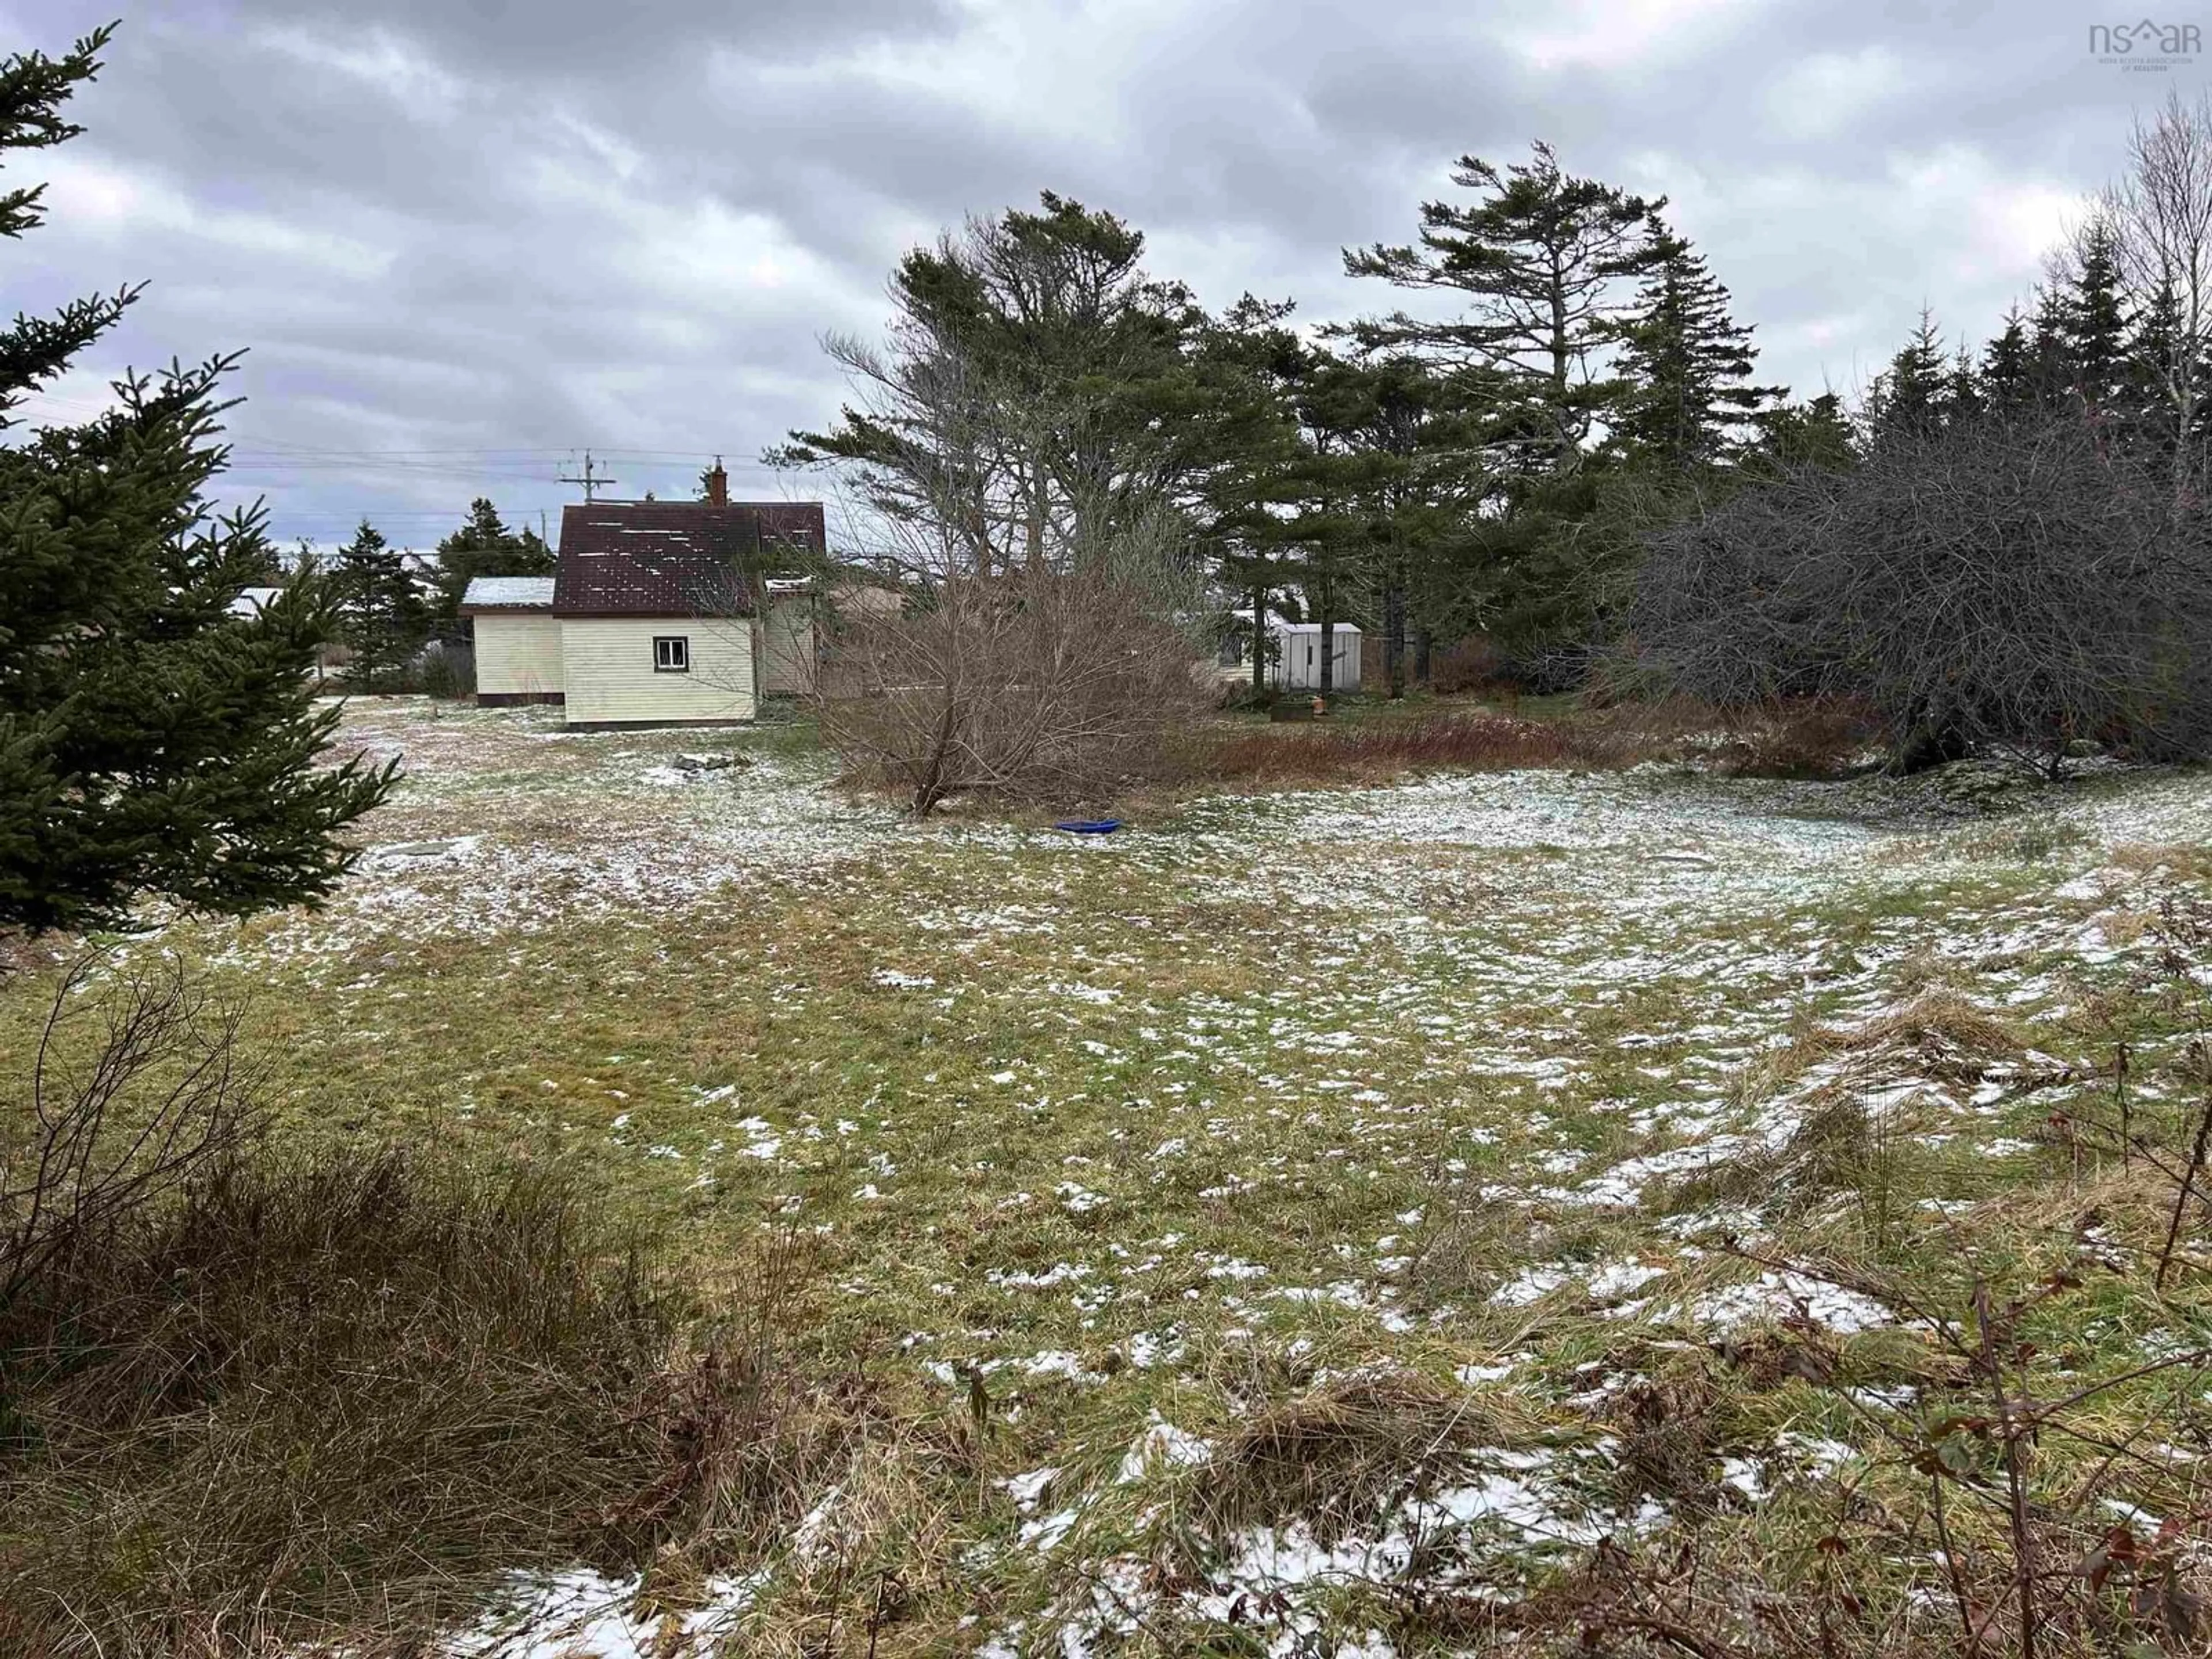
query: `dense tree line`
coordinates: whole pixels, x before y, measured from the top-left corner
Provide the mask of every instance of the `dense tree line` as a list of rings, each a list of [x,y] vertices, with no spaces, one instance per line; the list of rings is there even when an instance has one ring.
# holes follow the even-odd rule
[[[1711,562],[1689,573],[1684,526],[1753,524],[1834,505],[1830,479],[1866,475],[1846,519],[1861,541],[1823,547],[1812,592],[1855,560],[1932,578],[1935,563],[1891,555],[1896,526],[1969,536],[1949,574],[1996,568],[2019,523],[1993,495],[1944,520],[1858,512],[1960,477],[1960,459],[2034,472],[2013,495],[2028,500],[2054,475],[2120,488],[2110,514],[2140,530],[2136,494],[2163,479],[2160,511],[2185,531],[2203,491],[2205,362],[2212,313],[2212,114],[2176,102],[2135,131],[2126,173],[2051,262],[2048,280],[1986,342],[1951,343],[1927,313],[1854,407],[1828,389],[1799,399],[1759,376],[1753,336],[1708,260],[1669,220],[1667,204],[1571,171],[1548,145],[1511,164],[1462,156],[1449,196],[1421,204],[1413,240],[1345,251],[1346,273],[1421,301],[1311,325],[1285,300],[1247,296],[1217,314],[1145,267],[1142,234],[1113,216],[1048,194],[1041,209],[981,219],[906,258],[892,281],[896,317],[885,342],[829,341],[858,395],[826,430],[797,434],[782,459],[844,470],[892,562],[951,576],[1073,568],[1142,545],[1153,568],[1204,576],[1205,599],[1180,589],[1178,605],[1319,623],[1324,690],[1334,627],[1356,622],[1368,635],[1367,682],[1395,696],[1426,676],[1437,646],[1479,635],[1508,675],[1540,689],[1579,684],[1597,665],[1628,663],[1657,684],[1725,689],[1686,668],[1680,627],[1773,594],[1782,573],[1737,562],[1734,597]],[[1962,702],[1957,717],[1898,714],[1901,749],[1933,756],[1996,731],[1995,709],[2041,708],[2026,746],[2114,734],[2112,698],[2038,699],[2004,692]],[[2158,551],[2105,548],[2103,569],[2195,568],[2171,533]],[[1762,696],[1813,682],[1778,669],[1725,690]],[[1823,692],[1871,697],[1875,687],[1824,673]],[[2172,698],[2159,714],[2160,745],[2179,741]],[[1830,640],[1838,661],[1871,660],[1865,650]]]
[[[1996,749],[2032,756],[2054,773],[2085,745],[2165,757],[2212,755],[2212,545],[2203,410],[2212,263],[2212,101],[2174,99],[2132,132],[2127,170],[2051,261],[2046,281],[1983,345],[1948,348],[1928,313],[1874,383],[1850,439],[1826,455],[1788,455],[1776,475],[1648,538],[1632,623],[1638,658],[1659,684],[1734,705],[1795,694],[1851,699],[1878,718],[1900,768]]]
[[[1209,578],[1216,607],[1367,629],[1382,649],[1370,671],[1394,695],[1425,673],[1435,647],[1478,631],[1496,635],[1531,678],[1573,678],[1625,614],[1637,535],[1758,462],[1848,442],[1832,398],[1797,408],[1756,378],[1751,337],[1703,257],[1665,220],[1665,204],[1571,173],[1542,144],[1525,163],[1462,157],[1453,176],[1463,196],[1424,204],[1416,242],[1346,251],[1346,270],[1384,286],[1449,295],[1457,315],[1389,310],[1347,322],[1304,326],[1289,301],[1252,297],[1209,315],[1183,286],[1146,271],[1142,234],[1114,216],[1048,194],[1040,208],[977,221],[906,257],[891,282],[896,315],[886,341],[829,340],[857,395],[827,430],[796,434],[782,460],[844,469],[892,562],[986,575],[1018,568],[1063,566],[1141,542],[1168,562]]]

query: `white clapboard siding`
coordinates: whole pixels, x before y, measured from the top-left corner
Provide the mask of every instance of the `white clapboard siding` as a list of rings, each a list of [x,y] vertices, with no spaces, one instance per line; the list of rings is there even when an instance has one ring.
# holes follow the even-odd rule
[[[566,720],[570,724],[750,720],[755,713],[750,622],[746,618],[564,618],[561,624]],[[690,665],[687,672],[655,672],[654,640],[670,635],[688,639]]]
[[[479,695],[544,695],[562,692],[564,684],[562,624],[550,616],[484,614],[475,617],[473,626],[477,683]]]
[[[762,691],[767,695],[804,695],[813,690],[814,644],[813,617],[814,601],[811,592],[775,595],[768,605],[762,660]]]

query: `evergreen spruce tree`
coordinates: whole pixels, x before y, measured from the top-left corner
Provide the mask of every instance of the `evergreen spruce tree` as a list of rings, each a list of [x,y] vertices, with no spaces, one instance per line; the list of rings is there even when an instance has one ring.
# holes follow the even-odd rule
[[[458,611],[469,582],[477,577],[499,575],[542,576],[556,574],[558,561],[552,549],[532,529],[511,530],[502,520],[492,501],[480,497],[472,501],[466,523],[437,544],[434,618],[441,625],[458,626]]]
[[[2182,408],[2181,404],[2197,404],[2196,390],[2205,383],[2204,366],[2180,362],[2181,355],[2191,349],[2181,320],[2179,299],[2169,283],[2154,292],[2133,319],[2127,353],[2124,424],[2132,441],[2173,463],[2178,433],[2199,429],[2202,412],[2197,407]]]
[[[1728,292],[1687,241],[1671,234],[1655,217],[1651,228],[1659,261],[1644,280],[1635,313],[1624,327],[1619,374],[1627,385],[1613,434],[1616,447],[1632,459],[1648,461],[1671,473],[1689,474],[1726,464],[1739,454],[1763,412],[1786,395],[1786,388],[1750,385],[1755,358],[1750,326],[1735,324],[1730,314]]]
[[[1770,412],[1762,420],[1755,463],[1764,473],[1810,465],[1831,471],[1847,471],[1857,459],[1858,439],[1836,392],[1825,392],[1802,404],[1792,404]]]
[[[2074,383],[2066,301],[2057,290],[2047,285],[2039,289],[2028,337],[2031,378],[2037,400],[2045,406],[2055,408],[2064,403]]]
[[[351,653],[347,676],[351,683],[368,690],[393,690],[428,633],[429,611],[402,552],[389,546],[382,535],[364,518],[352,541],[336,554],[332,572],[340,597],[341,635]]]
[[[2016,306],[2008,311],[2002,329],[1984,348],[1978,374],[1982,404],[1992,416],[2008,416],[2023,415],[2039,407],[2042,400],[2033,345],[2026,322]]]
[[[1876,380],[1869,400],[1869,422],[1872,441],[1878,445],[1892,438],[1926,437],[1941,430],[1947,417],[1950,399],[1948,361],[1931,313],[1923,308],[1917,330]]]
[[[2057,320],[2063,352],[2066,391],[2081,408],[2101,425],[2124,424],[2130,398],[2130,325],[2113,232],[2100,222],[2093,222],[2079,238],[2068,287],[2060,300]]]
[[[1973,421],[1986,412],[1987,398],[1970,349],[1962,339],[1954,357],[1945,391],[1944,417],[1948,423],[1956,424]]]
[[[338,836],[389,789],[391,769],[320,763],[338,714],[317,708],[308,676],[333,621],[331,593],[313,571],[296,574],[258,615],[232,616],[231,603],[272,567],[259,508],[214,517],[204,492],[223,467],[217,387],[231,358],[117,383],[117,407],[82,427],[40,428],[0,449],[0,930],[125,927],[149,896],[197,910],[237,915],[318,898],[335,886],[354,856]],[[57,59],[33,52],[0,61],[0,153],[38,150],[77,135],[64,112],[73,91],[95,76],[110,30],[99,30]],[[0,328],[0,426],[15,426],[9,413],[115,324],[138,294],[131,288]],[[16,238],[42,223],[41,185],[0,192],[0,236]]]

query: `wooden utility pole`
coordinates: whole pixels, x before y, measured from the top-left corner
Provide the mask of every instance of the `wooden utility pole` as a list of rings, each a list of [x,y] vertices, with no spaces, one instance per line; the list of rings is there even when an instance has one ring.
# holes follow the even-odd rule
[[[587,505],[594,501],[596,489],[611,485],[618,481],[606,475],[595,475],[593,459],[588,448],[586,453],[580,477],[564,474],[557,475],[557,481],[582,485]]]

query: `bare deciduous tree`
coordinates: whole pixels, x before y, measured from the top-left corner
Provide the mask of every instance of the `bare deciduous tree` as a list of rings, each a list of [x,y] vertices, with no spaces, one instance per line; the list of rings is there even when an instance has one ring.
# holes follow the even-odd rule
[[[2164,443],[2169,447],[2176,493],[2186,489],[2201,471],[2200,405],[2205,395],[2206,350],[2212,343],[2212,94],[2200,93],[2192,102],[2172,92],[2153,118],[2137,118],[2128,142],[2129,171],[2102,194],[2101,216],[2109,226],[2129,292],[2142,343],[2154,349],[2154,359],[2146,363],[2163,406]]]
[[[2200,644],[2212,628],[2212,532],[2201,508],[2179,508],[2154,459],[2107,451],[2081,420],[2057,416],[2015,423],[1990,421],[1887,446],[1850,474],[1804,468],[1652,539],[1640,584],[1633,629],[1644,662],[1675,689],[1738,708],[1797,695],[1858,699],[1879,714],[1900,768],[1950,757],[1980,745],[2032,757],[2055,775],[2076,738],[2120,744],[2149,754],[2196,756],[2212,750],[2212,677]]]

